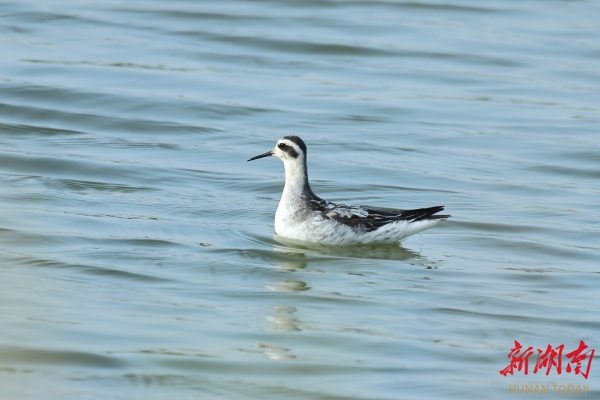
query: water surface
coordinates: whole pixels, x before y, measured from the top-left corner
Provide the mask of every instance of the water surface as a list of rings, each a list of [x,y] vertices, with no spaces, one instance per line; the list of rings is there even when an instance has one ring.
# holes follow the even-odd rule
[[[0,397],[10,399],[195,399],[199,398],[324,399],[505,399],[511,384],[589,384],[589,399],[600,394],[599,366],[593,364],[589,378],[567,373],[500,375],[515,340],[534,349],[563,344],[570,352],[582,340],[600,352],[598,201],[600,193],[600,5],[593,1],[441,2],[369,1],[77,2],[57,1],[0,2]],[[311,185],[318,195],[331,201],[403,208],[444,205],[453,219],[397,246],[304,249],[280,243],[274,236],[273,219],[283,185],[283,165],[275,158],[246,163],[247,158],[271,149],[279,136],[300,135],[308,144]]]

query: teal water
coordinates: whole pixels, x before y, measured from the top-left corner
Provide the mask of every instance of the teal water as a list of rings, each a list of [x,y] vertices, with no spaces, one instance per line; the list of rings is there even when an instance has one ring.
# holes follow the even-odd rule
[[[535,349],[564,344],[566,353],[583,341],[600,352],[600,212],[600,3],[592,1],[244,1],[204,2],[114,1],[92,2],[25,0],[0,4],[0,399],[422,399],[505,399],[511,384],[589,384],[588,399],[600,396],[600,363],[592,364],[589,378],[557,371],[501,376],[514,340]],[[273,219],[283,185],[283,165],[277,159],[245,160],[272,148],[278,137],[294,134],[308,142],[311,185],[318,195],[330,201],[402,208],[445,205],[452,219],[397,246],[305,249],[285,245],[274,238]]]

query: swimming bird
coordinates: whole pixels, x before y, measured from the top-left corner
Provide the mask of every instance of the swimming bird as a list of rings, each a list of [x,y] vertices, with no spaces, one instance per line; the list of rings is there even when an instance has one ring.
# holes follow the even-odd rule
[[[275,215],[275,230],[278,236],[306,242],[333,245],[343,245],[399,242],[405,238],[429,228],[451,216],[436,214],[443,210],[443,206],[406,210],[391,210],[373,207],[338,204],[324,200],[314,194],[309,184],[307,169],[307,147],[303,140],[297,136],[285,136],[277,141],[276,146],[271,150],[247,160],[250,161],[271,156],[277,157],[283,161],[285,170],[285,184],[280,202]]]

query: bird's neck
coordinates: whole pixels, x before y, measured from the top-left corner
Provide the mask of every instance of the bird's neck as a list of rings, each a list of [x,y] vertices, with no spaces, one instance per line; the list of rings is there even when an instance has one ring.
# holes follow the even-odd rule
[[[286,176],[283,194],[283,198],[289,198],[287,199],[304,197],[308,196],[310,198],[315,196],[310,187],[308,180],[307,168],[305,160],[284,161],[285,172]]]

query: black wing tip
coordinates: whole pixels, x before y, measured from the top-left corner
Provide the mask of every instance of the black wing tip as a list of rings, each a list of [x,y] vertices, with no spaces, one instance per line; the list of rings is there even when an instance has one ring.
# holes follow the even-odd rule
[[[403,213],[406,219],[408,219],[412,222],[427,220],[444,220],[452,216],[448,214],[444,215],[434,215],[439,212],[443,211],[445,207],[443,206],[435,206],[431,207],[406,211]]]
[[[432,215],[442,211],[445,209],[445,206],[434,206],[436,207],[432,207],[432,214],[429,219],[446,219],[451,217],[451,215],[450,214],[438,215]]]
[[[445,215],[434,215],[428,218],[430,220],[442,220],[450,218],[452,216],[449,214]]]

